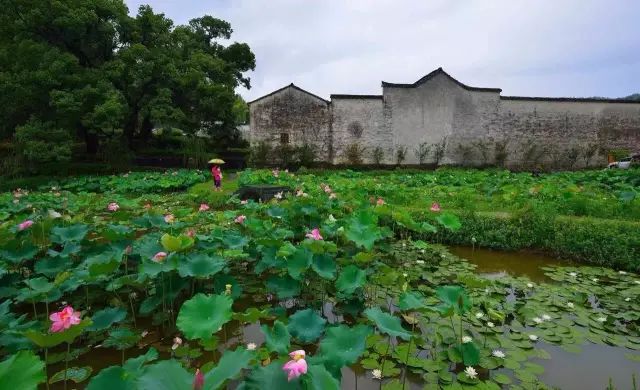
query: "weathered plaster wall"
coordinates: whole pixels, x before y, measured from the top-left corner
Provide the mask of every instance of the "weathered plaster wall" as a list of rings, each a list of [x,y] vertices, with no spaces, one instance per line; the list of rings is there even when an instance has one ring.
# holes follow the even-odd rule
[[[330,108],[328,102],[297,87],[292,84],[271,94],[252,102],[249,106],[250,110],[250,141],[253,146],[263,141],[275,146],[280,145],[282,132],[289,134],[290,146],[300,146],[305,144],[314,146],[319,161],[328,161],[331,156],[332,139],[330,121]]]
[[[345,152],[348,147],[355,144],[360,148],[364,149],[364,163],[373,163],[372,154],[375,147],[379,147],[384,151],[383,163],[392,163],[391,156],[393,152],[393,141],[392,134],[385,125],[383,115],[383,103],[382,96],[374,97],[358,97],[354,96],[342,97],[333,95],[331,101],[333,142],[334,156],[333,163],[345,163]]]
[[[319,152],[319,160],[343,164],[345,149],[355,143],[365,150],[364,163],[372,163],[372,151],[379,146],[384,152],[383,163],[392,164],[396,163],[396,151],[401,148],[407,151],[404,164],[418,164],[416,152],[420,144],[430,145],[430,152],[424,162],[433,164],[435,144],[447,144],[439,164],[472,165],[495,164],[501,146],[506,145],[506,165],[515,168],[530,168],[536,166],[551,168],[569,168],[590,165],[604,166],[606,157],[603,152],[586,161],[582,156],[589,147],[607,150],[622,148],[640,152],[640,103],[633,103],[592,99],[564,99],[505,97],[500,95],[500,89],[469,87],[454,79],[440,68],[412,84],[383,83],[383,96],[359,95],[332,95],[331,103],[292,85],[250,103],[252,145],[263,140],[276,144],[280,142],[280,133],[288,131],[293,145],[313,144]]]

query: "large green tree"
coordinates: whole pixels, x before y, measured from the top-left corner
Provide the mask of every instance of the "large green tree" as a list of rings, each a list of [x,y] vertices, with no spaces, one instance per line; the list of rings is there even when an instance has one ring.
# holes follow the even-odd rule
[[[0,117],[0,138],[13,137],[17,129],[30,128],[28,134],[62,130],[84,141],[88,152],[96,153],[102,140],[117,140],[131,148],[149,139],[154,128],[163,127],[179,128],[188,134],[204,131],[225,143],[234,142],[237,117],[236,86],[250,87],[250,80],[244,73],[255,68],[255,57],[246,44],[234,43],[224,46],[221,41],[231,39],[232,29],[228,22],[209,16],[192,19],[188,25],[175,26],[172,20],[146,6],[141,6],[136,16],[132,18],[122,0],[5,0],[0,15]],[[41,135],[39,142],[52,138]]]

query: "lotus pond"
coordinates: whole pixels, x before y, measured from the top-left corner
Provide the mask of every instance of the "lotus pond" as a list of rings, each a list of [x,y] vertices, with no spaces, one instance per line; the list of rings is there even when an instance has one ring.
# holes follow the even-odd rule
[[[449,171],[430,173],[389,172],[382,177],[349,171],[297,175],[276,171],[245,171],[230,184],[279,184],[294,189],[266,203],[246,202],[227,193],[212,193],[204,172],[177,171],[161,173],[137,173],[101,178],[78,177],[30,191],[20,190],[0,195],[0,348],[0,388],[168,389],[502,389],[572,389],[637,388],[636,377],[640,372],[640,275],[633,272],[635,263],[616,269],[583,265],[525,254],[507,255],[475,248],[447,248],[441,242],[463,230],[456,194],[477,201],[478,207],[513,212],[532,203],[546,204],[554,210],[578,196],[585,215],[632,220],[638,210],[637,183],[631,174],[615,172],[605,180],[602,172],[549,175],[541,178],[504,173]],[[492,184],[500,200],[478,190]],[[566,186],[576,189],[571,196],[562,195]]]

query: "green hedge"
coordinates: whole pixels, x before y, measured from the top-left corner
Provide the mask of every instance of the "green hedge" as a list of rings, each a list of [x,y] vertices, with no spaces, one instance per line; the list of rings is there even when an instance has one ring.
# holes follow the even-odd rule
[[[514,214],[500,213],[458,211],[453,213],[460,217],[463,226],[457,233],[443,230],[426,238],[452,244],[472,245],[474,237],[476,246],[507,250],[532,249],[546,250],[560,257],[577,260],[588,263],[633,271],[640,272],[640,222],[582,217],[557,216],[541,211],[528,211]],[[421,219],[430,220],[434,218],[433,213],[421,213]]]

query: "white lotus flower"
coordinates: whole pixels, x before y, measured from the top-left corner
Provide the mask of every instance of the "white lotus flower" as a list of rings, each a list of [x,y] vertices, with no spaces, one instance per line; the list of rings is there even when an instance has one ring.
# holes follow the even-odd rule
[[[251,351],[256,349],[257,345],[254,343],[248,343],[247,346],[247,350]]]
[[[546,321],[550,321],[552,319],[551,316],[550,316],[547,314],[543,314],[542,317],[543,320]]]
[[[482,318],[484,315],[484,313],[480,312],[479,312],[475,314],[475,317],[478,319]]]
[[[598,281],[598,279],[596,278],[592,278],[592,281],[595,283],[599,282]]]
[[[640,280],[634,280],[635,285],[636,284],[639,284],[640,286]]]
[[[493,328],[495,326],[494,323],[490,322],[486,322],[488,323],[486,324],[489,328]]]
[[[425,262],[422,260],[416,260],[416,264],[421,265],[423,265]]]
[[[423,254],[426,252],[425,249],[421,249],[420,252]]]
[[[49,210],[48,212],[49,218],[54,219],[60,218],[62,215],[62,214],[54,210]]]
[[[569,275],[573,277],[576,277],[577,275],[577,273],[575,272],[570,272]]]
[[[378,379],[378,380],[382,379],[382,371],[379,369],[375,369],[372,371],[372,375],[374,379]]]
[[[274,198],[278,199],[282,199],[283,197],[283,192],[279,192],[275,194],[274,197]]]
[[[403,273],[403,277],[406,277],[404,278],[408,277],[408,274],[407,273]]]
[[[536,323],[539,324],[543,322],[543,320],[542,319],[538,317],[534,317],[532,320]]]
[[[632,300],[630,299],[632,298],[628,297],[626,299],[625,297],[625,302],[628,302]]]
[[[619,273],[621,275],[625,275],[628,273],[626,271],[620,270]]]
[[[598,317],[596,320],[599,322],[606,322],[607,318],[606,316],[600,316],[602,317]]]
[[[468,336],[463,336],[462,339],[462,343],[467,343],[472,342],[472,337]]]
[[[531,341],[536,341],[538,340],[538,336],[533,334],[531,334],[528,336]]]
[[[475,369],[472,367],[466,367],[464,371],[468,378],[473,379],[474,379],[477,377],[477,373]]]
[[[492,353],[493,356],[499,358],[505,358],[506,354],[503,351],[499,350],[494,350]]]
[[[331,223],[335,223],[337,221],[335,217],[331,214],[330,214],[328,218],[328,221]]]
[[[527,286],[528,288],[532,288],[535,286],[531,283],[527,283],[526,287]]]
[[[574,308],[574,303],[570,302],[568,302],[567,305],[567,307],[572,308]]]

